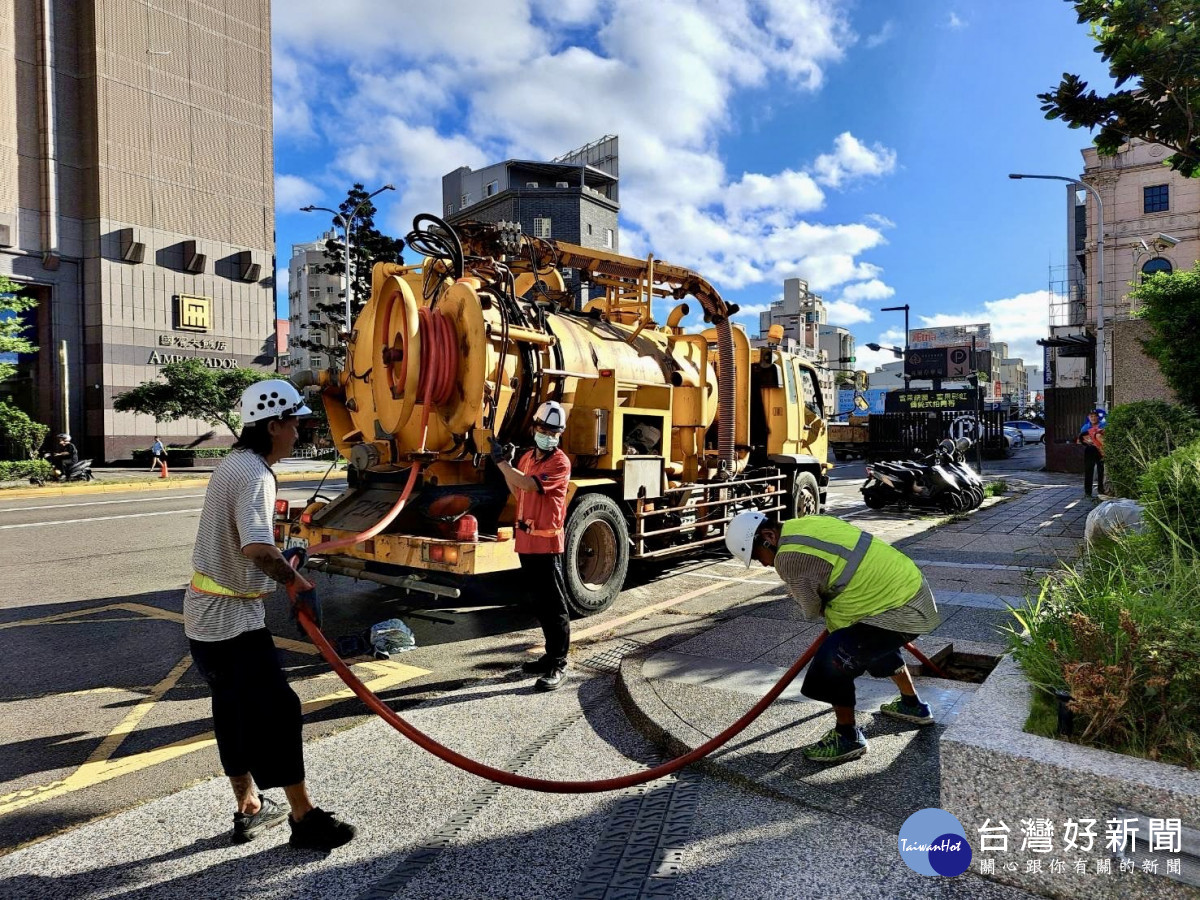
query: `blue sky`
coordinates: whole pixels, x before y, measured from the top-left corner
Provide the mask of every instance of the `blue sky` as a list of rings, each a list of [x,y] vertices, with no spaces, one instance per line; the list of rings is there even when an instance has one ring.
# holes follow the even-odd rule
[[[400,190],[382,195],[377,224],[402,237],[417,212],[440,210],[440,176],[462,164],[477,167],[511,157],[553,157],[610,132],[621,136],[621,251],[693,266],[743,307],[742,322],[757,331],[757,311],[781,296],[784,277],[804,277],[830,306],[830,321],[851,328],[859,342],[858,366],[869,368],[892,357],[862,349],[865,342],[902,343],[902,314],[880,312],[880,307],[910,303],[913,325],[992,321],[994,337],[1031,362],[1041,361],[1035,340],[1046,333],[1048,269],[1065,261],[1065,184],[1008,180],[1007,172],[1077,175],[1091,135],[1044,119],[1035,95],[1054,86],[1064,70],[1080,74],[1102,91],[1110,84],[1085,25],[1077,25],[1072,5],[1054,0],[947,2],[940,0],[655,0],[450,0],[437,4],[375,3],[368,0],[292,0],[274,5],[276,219],[281,308],[286,302],[286,263],[291,244],[315,239],[329,221],[295,211],[308,203],[335,206],[355,180],[373,189],[390,180]]]

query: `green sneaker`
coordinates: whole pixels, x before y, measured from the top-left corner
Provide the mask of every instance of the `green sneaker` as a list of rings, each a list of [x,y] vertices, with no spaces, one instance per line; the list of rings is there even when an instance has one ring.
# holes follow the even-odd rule
[[[922,702],[912,705],[905,702],[903,695],[890,702],[881,705],[880,712],[884,715],[923,726],[933,724],[934,720],[929,704]]]
[[[856,729],[854,738],[846,738],[840,735],[835,728],[826,733],[821,740],[801,748],[801,752],[806,759],[825,764],[839,763],[859,758],[868,752],[868,744],[860,729]]]

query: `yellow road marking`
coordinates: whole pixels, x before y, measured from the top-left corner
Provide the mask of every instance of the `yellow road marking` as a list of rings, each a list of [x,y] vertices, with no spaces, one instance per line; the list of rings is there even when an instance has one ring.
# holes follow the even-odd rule
[[[107,757],[101,758],[101,749],[106,748],[110,757],[120,743],[120,738],[111,746],[107,746],[111,737],[117,733],[116,728],[85,763],[65,778],[51,783],[21,790],[0,797],[0,816],[134,772],[139,771],[216,744],[212,731],[197,735],[151,750],[113,760]],[[376,693],[429,672],[417,667],[388,661],[361,663],[358,667],[375,676],[364,684]],[[307,714],[337,703],[354,695],[347,687],[304,702],[301,710]],[[154,689],[166,684],[175,675],[176,681],[183,673],[175,674],[191,657],[186,657]],[[334,673],[325,673],[309,681],[331,677]],[[150,710],[147,702],[146,709],[138,717],[139,721]],[[131,717],[127,716],[117,728],[121,728]]]
[[[106,762],[119,747],[127,735],[131,733],[148,713],[158,700],[174,687],[192,663],[191,654],[185,654],[183,658],[173,667],[166,677],[158,683],[130,709],[126,715],[109,733],[83,764],[83,767]]]

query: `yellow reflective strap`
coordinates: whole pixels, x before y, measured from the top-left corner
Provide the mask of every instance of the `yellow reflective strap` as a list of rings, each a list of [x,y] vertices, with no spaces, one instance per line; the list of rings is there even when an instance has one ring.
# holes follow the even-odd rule
[[[192,589],[198,592],[212,595],[232,597],[242,599],[257,599],[264,596],[269,592],[246,593],[234,591],[224,587],[208,576],[198,572],[194,572],[191,582]]]

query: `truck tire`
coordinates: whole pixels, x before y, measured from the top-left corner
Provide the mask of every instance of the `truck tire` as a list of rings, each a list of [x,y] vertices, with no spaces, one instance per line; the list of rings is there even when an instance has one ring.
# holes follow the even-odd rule
[[[629,541],[626,521],[617,503],[603,494],[593,493],[582,497],[568,513],[565,529],[563,566],[568,606],[573,617],[586,617],[603,611],[611,605],[622,589],[629,566]]]
[[[784,513],[786,518],[798,518],[803,516],[820,514],[821,509],[820,492],[816,478],[812,473],[804,471],[798,471],[793,474],[790,499],[785,503]]]

